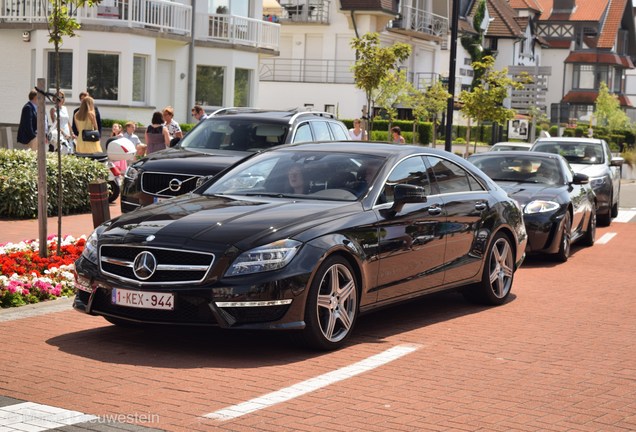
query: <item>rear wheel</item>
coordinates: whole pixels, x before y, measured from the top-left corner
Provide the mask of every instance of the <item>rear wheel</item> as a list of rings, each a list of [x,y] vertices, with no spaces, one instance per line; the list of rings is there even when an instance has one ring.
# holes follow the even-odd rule
[[[585,233],[582,238],[582,244],[586,246],[593,246],[595,241],[596,229],[596,223],[597,225],[596,216],[596,209],[593,204],[591,211],[587,229]]]
[[[334,256],[327,259],[320,267],[311,285],[305,309],[305,321],[307,326],[303,332],[302,337],[305,343],[313,348],[325,350],[333,350],[341,347],[352,332],[358,313],[358,284],[351,266],[343,257]]]
[[[571,220],[569,212],[565,214],[562,226],[560,242],[559,249],[555,256],[556,259],[561,262],[566,262],[569,258],[571,246]]]
[[[120,188],[119,183],[115,180],[110,180],[112,181],[108,181],[108,202],[111,203],[113,202],[119,197],[120,193]]]
[[[464,295],[471,300],[481,303],[491,305],[499,305],[505,302],[510,293],[514,276],[514,264],[513,249],[509,237],[502,233],[498,233],[495,237],[487,253],[481,282],[464,290]]]

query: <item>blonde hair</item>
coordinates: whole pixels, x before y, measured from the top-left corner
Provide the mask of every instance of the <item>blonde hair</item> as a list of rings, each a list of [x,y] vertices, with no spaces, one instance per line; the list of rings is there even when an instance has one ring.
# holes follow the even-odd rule
[[[167,113],[171,115],[172,116],[174,116],[174,109],[170,106],[168,106],[164,108],[162,112],[163,114]]]
[[[77,111],[76,118],[79,120],[85,120],[89,118],[89,113],[94,113],[94,101],[92,97],[87,96],[82,99],[78,112]]]

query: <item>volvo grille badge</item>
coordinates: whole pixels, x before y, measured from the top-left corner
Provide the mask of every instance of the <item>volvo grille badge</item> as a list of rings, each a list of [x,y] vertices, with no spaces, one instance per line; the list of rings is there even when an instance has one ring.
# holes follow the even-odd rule
[[[168,185],[170,190],[173,192],[177,192],[181,189],[182,181],[181,181],[178,179],[174,178],[170,180],[169,185]]]

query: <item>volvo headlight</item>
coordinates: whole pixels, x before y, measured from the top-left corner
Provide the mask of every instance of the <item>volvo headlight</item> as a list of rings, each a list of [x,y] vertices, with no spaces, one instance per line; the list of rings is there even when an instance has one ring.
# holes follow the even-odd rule
[[[139,169],[133,165],[129,166],[131,167],[128,167],[124,174],[126,178],[133,180],[135,180],[139,174]]]
[[[82,255],[83,257],[94,264],[98,265],[98,241],[97,230],[95,230],[87,239]]]
[[[249,250],[241,254],[232,264],[224,275],[229,276],[243,275],[269,271],[281,269],[291,261],[301,246],[301,243],[295,240],[288,239],[275,242]]]
[[[524,214],[531,214],[538,213],[549,212],[557,210],[561,206],[557,203],[552,201],[540,200],[536,200],[527,204],[524,209]]]

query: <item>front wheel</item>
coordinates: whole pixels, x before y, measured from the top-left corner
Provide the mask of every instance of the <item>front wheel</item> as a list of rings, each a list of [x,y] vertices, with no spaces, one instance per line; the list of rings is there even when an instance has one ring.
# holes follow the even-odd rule
[[[358,284],[352,268],[345,258],[338,256],[334,256],[327,259],[320,267],[316,274],[309,291],[305,311],[305,321],[307,326],[302,334],[304,342],[311,347],[324,350],[333,350],[341,347],[352,332],[358,313]]]
[[[609,226],[611,225],[612,217],[612,208],[613,196],[610,196],[610,201],[609,199],[610,207],[606,213],[599,214],[597,215],[598,223],[601,226]]]
[[[111,180],[109,181],[108,182],[108,202],[111,203],[113,202],[119,197],[120,193],[120,186],[117,180]]]
[[[563,222],[562,226],[560,242],[559,249],[555,256],[556,260],[560,262],[566,262],[569,258],[571,247],[571,220],[569,212],[566,212]]]
[[[595,241],[596,229],[596,223],[597,225],[596,216],[596,208],[593,204],[591,210],[587,229],[585,233],[582,238],[582,244],[586,246],[593,246]]]
[[[481,282],[464,290],[464,295],[471,300],[484,304],[493,305],[499,305],[505,302],[510,293],[514,276],[514,265],[513,248],[509,237],[502,233],[498,233],[494,238],[485,258],[484,268]]]

